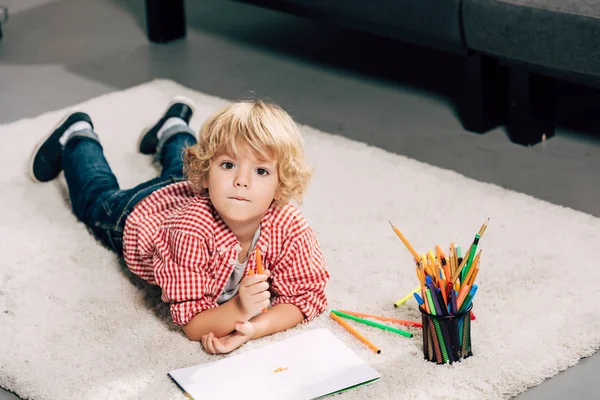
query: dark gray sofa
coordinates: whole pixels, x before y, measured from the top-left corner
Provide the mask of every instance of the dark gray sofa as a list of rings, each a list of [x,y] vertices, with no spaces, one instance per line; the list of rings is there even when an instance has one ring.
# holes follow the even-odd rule
[[[472,50],[553,70],[560,75],[570,75],[577,80],[577,74],[585,81],[592,83],[600,83],[600,0],[463,0],[463,20],[466,45]]]
[[[330,24],[334,24],[460,55],[464,61],[464,81],[464,95],[459,108],[461,121],[466,130],[482,133],[500,125],[505,125],[511,141],[525,145],[533,145],[554,135],[553,110],[553,84],[556,79],[571,80],[600,87],[600,0],[374,0],[370,2],[363,0],[236,0],[242,2],[275,9]],[[149,39],[154,42],[166,42],[185,35],[184,0],[146,0]]]

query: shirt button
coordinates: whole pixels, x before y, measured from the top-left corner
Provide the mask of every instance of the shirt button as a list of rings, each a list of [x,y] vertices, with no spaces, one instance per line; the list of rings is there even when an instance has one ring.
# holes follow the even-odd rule
[[[227,249],[226,246],[223,245],[219,247],[219,252],[222,253],[226,252]]]
[[[234,265],[236,262],[236,260],[232,258],[229,260],[229,264],[232,265]]]
[[[264,253],[262,254],[266,253],[268,247],[267,245],[263,245],[261,248],[261,251]]]
[[[236,252],[240,252],[242,249],[241,245],[240,244],[236,244],[234,248],[234,249]]]

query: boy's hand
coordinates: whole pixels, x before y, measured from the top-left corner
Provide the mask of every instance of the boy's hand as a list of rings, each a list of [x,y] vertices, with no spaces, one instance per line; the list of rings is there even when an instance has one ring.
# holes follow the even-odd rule
[[[231,352],[244,344],[252,338],[255,332],[254,325],[250,322],[240,322],[235,325],[236,331],[221,338],[217,338],[211,333],[204,335],[201,339],[202,346],[208,354],[223,354]]]
[[[269,284],[266,281],[270,274],[268,270],[262,274],[250,275],[243,278],[240,284],[238,301],[243,313],[247,315],[248,319],[258,314],[265,308],[269,306],[270,300]]]

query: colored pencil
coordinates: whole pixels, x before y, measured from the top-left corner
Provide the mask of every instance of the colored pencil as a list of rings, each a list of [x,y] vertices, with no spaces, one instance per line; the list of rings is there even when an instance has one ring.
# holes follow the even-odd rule
[[[388,221],[391,226],[396,234],[405,245],[411,253],[416,261],[420,259],[419,255],[413,247],[399,229],[393,225],[390,221]]]
[[[471,268],[461,280],[461,288],[463,284],[468,284],[473,273],[475,268]],[[475,258],[474,265],[476,265],[479,263],[479,259],[481,255],[482,250],[480,250],[480,251]]]
[[[460,263],[457,269],[452,277],[452,282],[456,282],[456,280],[461,273],[467,262],[473,246],[473,242],[464,257]],[[484,223],[477,234],[478,236],[479,234],[479,240],[483,235],[483,234],[487,228],[488,223],[490,219],[489,217]]]

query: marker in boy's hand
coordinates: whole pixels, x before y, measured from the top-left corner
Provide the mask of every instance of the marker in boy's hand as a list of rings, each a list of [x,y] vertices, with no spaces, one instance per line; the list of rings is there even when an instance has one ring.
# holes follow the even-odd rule
[[[255,274],[244,277],[240,283],[238,300],[241,310],[251,318],[260,313],[262,309],[268,307],[270,303],[270,298],[269,285],[267,281],[270,275],[269,271],[265,270],[263,274]]]

